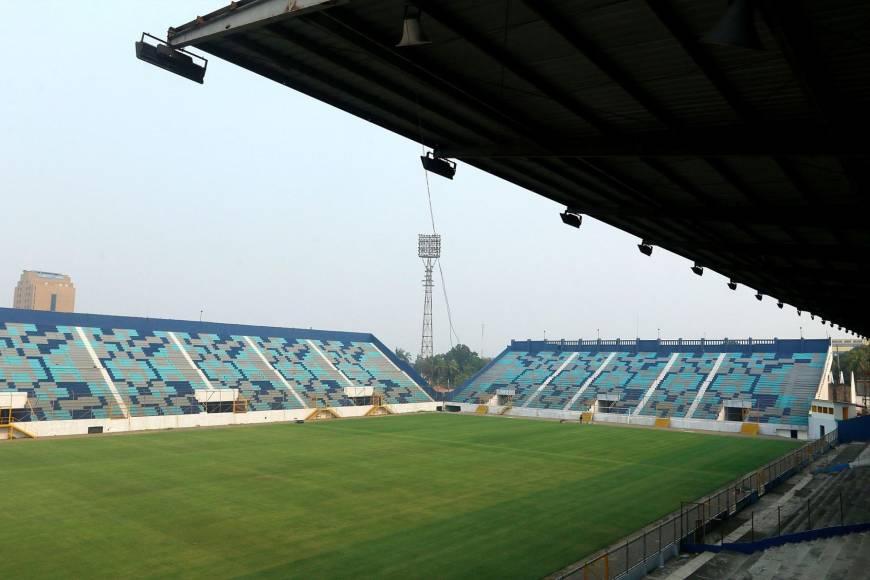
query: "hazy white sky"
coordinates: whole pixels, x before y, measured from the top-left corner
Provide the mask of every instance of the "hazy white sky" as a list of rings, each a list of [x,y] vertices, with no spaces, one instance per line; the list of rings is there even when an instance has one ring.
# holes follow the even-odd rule
[[[197,319],[202,308],[205,320],[373,332],[390,346],[419,351],[423,299],[421,263],[416,255],[416,235],[430,229],[419,145],[219,59],[211,59],[204,87],[134,59],[133,43],[144,29],[162,37],[167,29],[226,4],[226,0],[110,0],[81,2],[34,0],[4,3],[0,29],[0,182],[5,250],[0,256],[0,290],[7,293],[2,305],[11,305],[13,289],[23,268],[70,273],[77,286],[77,311],[124,315]],[[594,338],[599,328],[602,337],[662,337],[798,337],[802,325],[806,336],[825,337],[827,329],[788,306],[780,311],[769,297],[759,304],[748,287],[729,292],[722,276],[708,270],[701,279],[690,272],[690,262],[657,248],[650,259],[637,252],[635,238],[587,217],[579,231],[560,224],[558,204],[461,164],[454,182],[431,177],[436,223],[443,238],[443,262],[457,335],[474,349],[492,356],[514,338]],[[435,351],[449,348],[444,302],[436,272]]]

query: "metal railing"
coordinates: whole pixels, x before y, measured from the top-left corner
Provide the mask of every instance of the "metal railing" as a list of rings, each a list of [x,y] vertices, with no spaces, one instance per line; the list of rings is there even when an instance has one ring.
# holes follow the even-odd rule
[[[753,501],[773,486],[833,447],[837,441],[837,433],[833,431],[821,439],[809,443],[751,472],[713,493],[692,502],[682,502],[680,510],[672,513],[642,530],[595,554],[591,558],[553,574],[551,578],[574,578],[610,580],[619,578],[645,565],[644,572],[660,564],[666,552],[678,553],[680,541],[689,540],[693,543],[703,543],[705,531],[711,523],[722,520]]]

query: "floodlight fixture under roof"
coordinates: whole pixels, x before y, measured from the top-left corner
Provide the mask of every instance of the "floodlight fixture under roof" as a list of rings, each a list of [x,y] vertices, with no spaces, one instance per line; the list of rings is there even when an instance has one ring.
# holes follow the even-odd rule
[[[402,35],[400,42],[395,46],[400,47],[408,47],[432,44],[428,38],[423,29],[421,21],[422,11],[419,7],[409,4],[404,7]]]
[[[637,246],[641,253],[647,256],[651,256],[653,249],[653,245],[644,240]]]
[[[452,161],[434,156],[433,152],[429,151],[427,154],[420,157],[423,166],[425,170],[430,172],[452,180],[456,172],[456,163]]]
[[[143,32],[140,41],[135,42],[135,50],[137,58],[195,82],[203,85],[208,61],[200,56],[183,49],[174,48],[164,41],[152,35]],[[145,38],[153,39],[157,44],[146,43]],[[194,59],[201,61],[202,65],[195,63]]]
[[[704,267],[699,264],[700,263],[695,262],[691,268],[692,272],[699,276],[702,276],[704,272]]]
[[[783,300],[779,300],[778,302],[777,300],[777,306],[779,309],[783,309],[784,305],[785,304],[781,301]]]
[[[567,207],[564,212],[560,213],[560,217],[563,223],[572,227],[577,228],[581,227],[582,221],[582,215],[575,211]]]
[[[724,14],[715,26],[703,39],[704,43],[729,46],[762,51],[763,47],[755,23],[755,0],[733,0]]]
[[[756,299],[759,301],[760,301],[763,299],[763,295],[760,291],[756,291],[758,292],[755,294]]]
[[[732,290],[732,291],[736,291],[738,285],[732,278],[727,284],[728,288]]]

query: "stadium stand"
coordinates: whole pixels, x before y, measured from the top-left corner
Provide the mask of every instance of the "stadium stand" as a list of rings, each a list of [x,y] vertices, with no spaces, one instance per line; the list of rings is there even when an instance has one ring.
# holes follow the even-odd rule
[[[463,398],[469,402],[475,401],[479,398],[495,395],[499,388],[515,388],[514,404],[522,405],[534,394],[535,388],[556,372],[567,360],[572,353],[552,350],[535,351],[517,351],[505,352],[479,373],[474,381],[468,382],[460,389],[464,394]]]
[[[121,398],[129,400],[131,408],[145,415],[169,415],[199,412],[199,407],[194,395],[195,389],[206,387],[185,362],[166,333],[141,334],[133,329],[111,329],[87,328],[85,333],[102,365],[106,368]]]
[[[239,394],[248,401],[251,410],[259,411],[302,407],[301,405],[283,385],[273,369],[269,367],[246,341],[244,337],[238,336],[223,337],[213,334],[203,334],[192,336],[186,333],[176,333],[175,335],[196,367],[203,373],[210,384],[209,388],[239,389]]]
[[[0,325],[0,391],[27,391],[31,411],[18,420],[60,420],[108,416],[114,396],[98,376],[88,354],[74,328],[60,325],[24,324]]]
[[[806,425],[811,402],[815,395],[825,362],[826,352],[819,353],[805,352],[781,355],[773,352],[747,354],[741,353],[728,353],[724,361],[691,418],[716,419],[725,401],[750,400],[754,402],[751,419],[761,422],[772,422],[791,425]]]
[[[594,405],[598,396],[619,397],[613,401],[613,410],[625,411],[634,409],[638,405],[646,390],[658,376],[670,358],[670,353],[660,356],[654,352],[641,352],[635,353],[619,352],[590,385],[581,398],[577,398],[570,409],[577,410],[586,410]]]
[[[371,334],[306,330],[108,316],[0,309],[0,392],[27,393],[26,406],[12,410],[18,422],[37,422],[196,415],[205,412],[201,393],[236,393],[246,412],[303,410],[321,403],[333,407],[357,407],[367,402],[348,394],[347,387],[371,387],[367,392],[379,395],[384,404],[397,405],[433,403],[428,385],[411,368],[399,360]]]
[[[641,414],[659,417],[684,416],[695,398],[702,384],[713,368],[717,359],[718,354],[692,353],[681,353],[676,362],[668,372],[656,389],[646,406],[641,410]]]
[[[267,360],[289,383],[296,392],[311,398],[319,398],[329,403],[341,406],[354,404],[344,393],[344,386],[349,379],[340,373],[316,350],[315,346],[307,340],[294,339],[290,340],[278,337],[266,339],[255,336],[254,341]]]
[[[553,377],[545,387],[538,392],[536,397],[531,398],[527,403],[527,407],[544,409],[549,408],[564,408],[577,390],[577,385],[582,386],[604,363],[607,358],[607,353],[597,352],[579,352],[577,357],[572,360],[564,369]]]
[[[513,389],[516,394],[513,404],[535,411],[594,412],[596,420],[610,420],[603,415],[622,415],[625,422],[653,423],[655,419],[694,421],[684,427],[722,429],[721,422],[765,424],[764,433],[792,434],[794,427],[806,434],[811,405],[823,381],[830,345],[830,340],[727,340],[609,341],[515,341],[485,368],[453,393],[454,403],[499,405],[498,393]]]
[[[426,395],[414,383],[411,378],[380,352],[372,343],[352,341],[318,341],[318,346],[327,356],[335,367],[345,376],[359,384],[374,387],[379,391],[385,393],[385,401],[389,404],[426,402]]]

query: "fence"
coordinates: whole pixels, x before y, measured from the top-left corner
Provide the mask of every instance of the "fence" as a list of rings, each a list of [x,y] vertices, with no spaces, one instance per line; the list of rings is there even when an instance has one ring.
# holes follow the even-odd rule
[[[148,406],[136,404],[131,396],[122,394],[120,402],[113,397],[107,395],[98,407],[87,407],[69,410],[69,418],[78,420],[85,419],[127,419],[137,417],[155,416],[159,414],[156,407],[152,405]],[[63,409],[58,401],[42,403],[48,416],[38,414],[29,398],[25,409],[15,409],[15,420],[21,422],[36,422],[44,420],[52,420],[51,412]],[[280,409],[290,409],[299,408],[298,402],[293,395],[286,392],[278,392],[270,397],[270,404]],[[205,411],[210,401],[206,400],[202,402],[193,401],[188,405],[174,407],[175,412],[170,414],[197,414]],[[239,412],[253,410],[248,399],[240,395],[235,405],[228,401],[223,412]],[[83,400],[93,403],[93,397],[78,397],[74,395],[64,400],[64,402],[72,402]]]
[[[553,575],[553,579],[576,578],[603,580],[617,579],[636,572],[637,578],[662,563],[665,556],[678,554],[680,544],[685,541],[695,544],[705,543],[705,533],[711,523],[723,520],[754,501],[761,495],[834,446],[837,441],[837,432],[833,431],[821,439],[809,443],[741,478],[712,494],[692,502],[682,502],[680,509],[641,531],[598,553],[583,563],[565,569]]]
[[[749,553],[786,543],[809,540],[868,530],[870,525],[866,520],[866,513],[861,510],[851,510],[846,507],[861,502],[865,495],[863,489],[852,489],[845,493],[837,490],[824,490],[815,497],[762,510],[753,509],[747,522],[749,531],[742,542],[726,542],[725,533],[721,526],[718,534],[711,538],[709,534],[699,543],[684,542],[684,549],[689,552],[714,551],[728,550]]]

